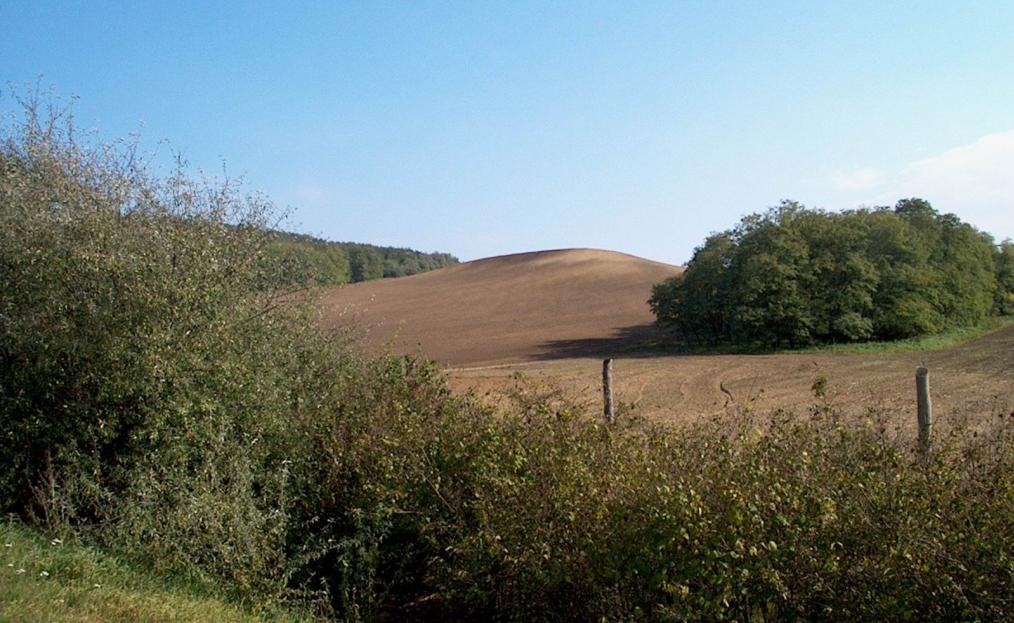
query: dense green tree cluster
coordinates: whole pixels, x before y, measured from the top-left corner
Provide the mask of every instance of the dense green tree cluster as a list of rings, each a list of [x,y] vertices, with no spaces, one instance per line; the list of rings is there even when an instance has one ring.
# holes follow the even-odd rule
[[[996,308],[999,313],[1006,315],[1014,314],[1014,242],[1006,239],[999,247],[997,262],[997,276],[998,284],[996,296]]]
[[[401,277],[446,267],[458,263],[458,259],[452,255],[445,253],[425,253],[406,248],[380,247],[379,249],[384,256],[383,267],[383,277]]]
[[[265,253],[265,266],[270,277],[266,279],[272,283],[284,282],[294,286],[327,286],[385,278],[406,276],[440,268],[458,263],[457,257],[444,253],[425,253],[408,248],[382,247],[368,244],[345,242],[333,242],[305,235],[278,232],[267,247]]]
[[[649,302],[660,324],[671,327],[688,343],[732,343],[771,346],[914,337],[981,322],[989,314],[1014,312],[1014,252],[1009,241],[997,247],[991,238],[950,214],[940,214],[922,199],[903,199],[893,208],[864,208],[838,213],[810,209],[789,200],[765,213],[747,216],[733,229],[713,235],[695,253],[684,273],[655,286]]]

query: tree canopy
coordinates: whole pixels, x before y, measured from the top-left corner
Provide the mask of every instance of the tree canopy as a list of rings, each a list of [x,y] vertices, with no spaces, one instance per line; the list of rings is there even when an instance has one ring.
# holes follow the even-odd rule
[[[458,258],[446,253],[425,253],[408,248],[384,247],[360,243],[328,241],[310,236],[281,232],[276,232],[265,252],[265,261],[274,281],[280,280],[292,286],[330,286],[389,277],[401,277],[428,271],[458,263]]]
[[[658,321],[689,343],[728,343],[770,346],[907,338],[975,324],[992,313],[1014,314],[1014,246],[1008,240],[997,247],[991,237],[950,214],[940,214],[925,200],[914,198],[901,200],[893,207],[861,208],[838,213],[812,209],[788,200],[764,213],[748,215],[733,229],[710,236],[695,252],[684,273],[655,286],[649,303]]]

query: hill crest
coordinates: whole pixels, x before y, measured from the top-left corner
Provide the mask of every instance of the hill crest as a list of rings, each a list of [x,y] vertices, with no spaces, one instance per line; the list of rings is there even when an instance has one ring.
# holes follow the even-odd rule
[[[336,326],[351,319],[367,329],[369,345],[405,353],[420,354],[453,366],[552,358],[565,345],[568,357],[579,344],[616,340],[617,349],[625,347],[630,339],[642,339],[652,328],[653,317],[647,304],[653,284],[680,272],[681,268],[613,251],[579,248],[528,252],[485,258],[407,277],[354,284],[329,291],[323,299],[326,322]]]

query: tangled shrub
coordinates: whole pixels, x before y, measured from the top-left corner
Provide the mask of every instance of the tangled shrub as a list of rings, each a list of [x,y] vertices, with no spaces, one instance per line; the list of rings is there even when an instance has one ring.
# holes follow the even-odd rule
[[[4,125],[0,146],[0,265],[4,287],[0,295],[0,418],[2,422],[0,501],[4,510],[37,517],[49,525],[99,526],[126,546],[134,543],[163,562],[173,542],[198,569],[235,579],[240,587],[261,583],[277,563],[271,547],[282,485],[271,466],[287,433],[283,416],[298,393],[297,356],[310,335],[300,329],[299,310],[279,305],[279,293],[255,294],[254,285],[263,281],[260,254],[271,207],[256,198],[240,196],[232,183],[216,185],[192,181],[180,172],[160,181],[147,176],[128,147],[92,146],[79,141],[65,112],[29,101],[22,118]]]
[[[268,271],[263,252],[270,242],[271,206],[258,198],[241,196],[235,184],[194,181],[182,171],[160,180],[143,171],[129,146],[94,146],[78,139],[66,112],[28,101],[21,119],[7,121],[0,137],[0,436],[0,508],[57,528],[86,530],[110,545],[144,556],[154,565],[212,581],[240,595],[264,597],[284,593],[307,555],[302,539],[317,510],[292,497],[313,488],[300,480],[299,466],[322,441],[309,437],[321,412],[363,421],[387,403],[366,404],[375,374],[384,374],[376,391],[398,393],[412,379],[378,370],[387,364],[362,358],[341,335],[323,335],[308,306],[279,289],[292,279]]]
[[[532,621],[647,620],[1008,620],[1013,572],[1010,555],[1014,540],[1014,445],[1009,421],[999,417],[990,432],[942,440],[928,463],[876,425],[842,424],[831,409],[807,418],[778,413],[768,420],[728,417],[680,430],[633,423],[627,428],[610,428],[563,408],[537,409],[525,404],[503,415],[453,409],[430,421],[410,415],[373,438],[370,482],[385,482],[384,529],[373,550],[377,579],[395,571],[405,574],[373,602],[397,619]]]

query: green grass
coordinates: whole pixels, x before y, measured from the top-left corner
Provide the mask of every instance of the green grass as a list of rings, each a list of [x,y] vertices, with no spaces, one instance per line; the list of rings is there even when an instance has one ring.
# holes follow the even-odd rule
[[[255,613],[170,579],[158,577],[105,552],[73,541],[48,538],[38,531],[13,522],[0,520],[0,622],[128,622],[141,621],[164,622],[254,622],[267,621],[292,622],[309,620],[287,612]]]
[[[977,326],[959,328],[938,334],[893,341],[865,342],[823,345],[778,352],[817,353],[853,353],[868,354],[914,352],[938,350],[955,346],[1010,326],[1014,326],[1014,316],[993,316]]]
[[[649,354],[670,355],[713,355],[717,354],[744,355],[808,353],[876,354],[915,352],[938,350],[958,345],[1014,325],[1014,316],[991,316],[981,323],[971,327],[964,327],[937,334],[907,339],[888,341],[875,341],[818,345],[789,349],[772,349],[758,344],[746,345],[738,344],[700,345],[660,342],[628,349],[625,354],[645,356]]]

